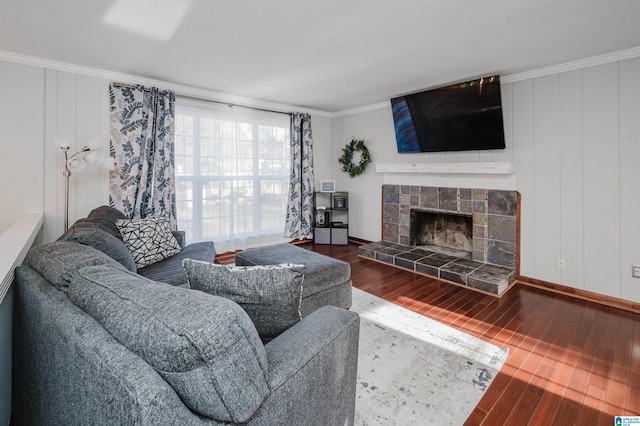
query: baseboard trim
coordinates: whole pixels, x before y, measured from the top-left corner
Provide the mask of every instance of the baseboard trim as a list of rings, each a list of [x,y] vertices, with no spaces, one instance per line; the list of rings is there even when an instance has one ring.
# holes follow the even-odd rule
[[[359,245],[369,244],[373,242],[371,241],[355,237],[349,236],[348,239],[349,242]]]
[[[503,296],[517,283],[580,299],[623,310],[635,313],[640,313],[640,303],[630,301],[589,291],[570,287],[529,277],[518,275],[514,283],[511,284],[508,289],[503,292]],[[234,263],[235,259],[235,254],[239,251],[219,254],[216,255],[215,263],[224,264]],[[348,238],[350,243],[360,245],[372,243],[372,241],[350,236]],[[312,243],[314,240],[306,239],[293,241],[290,244],[299,244]],[[432,277],[432,278],[449,283],[456,284],[451,282]],[[496,297],[496,295],[487,292],[486,294]],[[469,289],[469,287],[461,286],[461,287]],[[368,258],[363,259],[372,260]]]
[[[569,296],[584,300],[619,309],[635,313],[640,313],[640,303],[630,301],[585,290],[570,287],[520,275],[516,278],[516,282],[533,287],[544,289],[552,292]]]

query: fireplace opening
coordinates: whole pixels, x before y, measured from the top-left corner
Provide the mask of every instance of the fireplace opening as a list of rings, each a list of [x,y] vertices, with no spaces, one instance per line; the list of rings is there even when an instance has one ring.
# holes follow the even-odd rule
[[[472,258],[473,242],[473,221],[472,216],[452,213],[448,213],[411,209],[410,214],[410,245],[424,248],[428,250],[446,254],[457,257]]]

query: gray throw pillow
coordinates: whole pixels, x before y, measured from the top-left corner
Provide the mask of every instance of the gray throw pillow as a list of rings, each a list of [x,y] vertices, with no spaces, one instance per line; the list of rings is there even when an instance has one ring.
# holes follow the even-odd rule
[[[268,367],[265,348],[246,313],[232,301],[203,293],[151,281],[131,272],[102,266],[83,268],[69,286],[68,296],[73,302],[102,325],[121,344],[147,361],[166,381],[189,408],[200,415],[220,421],[238,423],[246,422],[259,407],[269,391],[267,380]]]
[[[133,257],[130,251],[121,239],[117,238],[110,233],[101,228],[95,223],[86,221],[76,223],[61,236],[58,240],[71,241],[90,246],[106,254],[110,257],[117,261],[131,271],[136,272],[137,268]]]
[[[132,255],[138,269],[150,265],[179,253],[182,249],[179,243],[172,233],[169,224],[169,219],[162,215],[155,215],[140,219],[134,219],[130,220],[122,219],[116,220],[115,224],[119,230],[124,242],[129,249]]]
[[[36,271],[52,284],[59,289],[65,291],[76,274],[79,269],[85,266],[104,265],[110,265],[113,267],[124,269],[122,265],[102,252],[88,246],[69,241],[56,241],[31,248],[26,257],[24,263]]]
[[[300,309],[304,276],[304,265],[287,264],[256,266],[237,266],[219,265],[189,259],[185,259],[183,263],[192,289],[203,291],[210,294],[227,298],[239,304],[247,313],[253,322],[259,334],[265,341],[277,336],[302,319]]]
[[[104,205],[94,209],[89,213],[85,219],[86,222],[94,223],[103,230],[111,234],[116,238],[121,239],[121,236],[119,231],[115,224],[116,220],[123,219],[128,219],[125,214],[112,207]]]

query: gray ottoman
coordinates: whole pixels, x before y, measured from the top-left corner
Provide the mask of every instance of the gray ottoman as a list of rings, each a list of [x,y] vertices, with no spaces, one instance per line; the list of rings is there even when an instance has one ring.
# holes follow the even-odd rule
[[[297,247],[291,244],[286,243],[254,249],[245,250],[235,255],[235,263],[242,266],[265,265],[288,263],[303,264],[305,268],[301,307],[301,313],[303,317],[326,305],[332,305],[346,309],[350,308],[352,301],[352,283],[350,277],[350,265],[346,262],[334,259],[330,257]]]

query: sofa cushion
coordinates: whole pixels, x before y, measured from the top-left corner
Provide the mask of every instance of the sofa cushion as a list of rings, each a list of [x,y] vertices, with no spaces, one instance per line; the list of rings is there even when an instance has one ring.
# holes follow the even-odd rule
[[[119,239],[122,240],[122,238],[119,230],[115,224],[116,220],[126,220],[127,218],[125,214],[115,208],[104,205],[106,206],[101,206],[92,210],[85,219],[85,222],[95,223],[99,228]]]
[[[188,245],[179,253],[169,258],[164,259],[148,266],[138,269],[138,274],[155,281],[157,281],[173,285],[180,285],[188,283],[188,278],[182,263],[184,259],[191,259],[209,262],[213,262],[215,258],[215,248],[213,242],[208,241],[206,242],[199,242]]]
[[[70,241],[56,241],[54,242],[45,244],[31,248],[26,257],[24,263],[36,271],[52,284],[59,289],[65,291],[76,274],[79,269],[85,266],[104,265],[120,268],[124,267],[116,261],[102,252],[89,246],[83,245]]]
[[[305,249],[289,243],[280,244],[241,251],[235,255],[235,264],[240,265],[266,265],[287,262],[305,265],[305,284],[303,297],[307,297],[330,289],[339,284],[350,282],[351,270],[349,263],[341,260],[335,259],[325,255]],[[337,305],[341,307],[349,307]]]
[[[93,222],[87,221],[77,222],[62,235],[58,240],[71,241],[90,246],[106,254],[118,262],[131,271],[135,272],[137,269],[134,259],[130,251],[121,239],[116,237]]]
[[[170,228],[168,218],[162,215],[154,215],[141,219],[134,219],[130,220],[122,219],[118,219],[115,223],[121,234],[124,242],[131,252],[137,268],[141,268],[177,254],[181,251],[181,247],[179,243],[173,235]]]
[[[229,300],[182,288],[151,281],[125,270],[118,270],[105,266],[82,268],[69,287],[68,295],[73,302],[95,319],[123,345],[147,361],[172,387],[190,409],[206,417],[222,421],[239,423],[248,420],[268,394],[266,352],[247,314],[236,304]]]
[[[266,340],[276,337],[301,319],[300,308],[304,275],[304,265],[286,264],[258,266],[237,266],[219,265],[187,259],[183,263],[192,289],[200,290],[210,294],[227,298],[239,304],[247,313],[253,322],[260,336]]]

